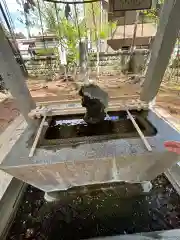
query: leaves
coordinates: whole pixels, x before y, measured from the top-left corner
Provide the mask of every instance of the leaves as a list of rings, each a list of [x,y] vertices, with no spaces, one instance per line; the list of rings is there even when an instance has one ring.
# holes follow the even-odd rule
[[[79,47],[78,49],[79,34],[81,38],[86,37],[87,30],[91,30],[91,41],[95,42],[99,39],[105,39],[109,36],[110,30],[116,29],[116,22],[102,23],[99,21],[101,17],[100,12],[100,7],[99,3],[86,4],[84,7],[85,13],[85,17],[86,18],[82,19],[81,9],[76,8],[77,12],[77,20],[76,15],[75,9],[72,8],[70,13],[68,9],[68,20],[67,17],[66,10],[66,5],[62,4],[58,4],[56,8],[55,3],[46,2],[41,0],[33,0],[34,11],[30,10],[28,15],[28,19],[31,19],[31,23],[36,22],[35,27],[43,28],[43,32],[50,33],[54,34],[58,40],[60,44],[67,46],[68,62],[74,64],[76,63],[79,57]],[[92,16],[94,16],[95,24],[92,24]],[[39,11],[42,19],[42,25],[40,24],[40,20]],[[40,8],[41,9],[37,9],[37,1],[38,1]],[[91,25],[87,22],[91,20]],[[33,1],[29,0],[27,1]]]
[[[159,18],[159,8],[164,4],[164,0],[158,0],[156,7],[157,8],[153,8],[149,10],[145,10],[143,11],[144,15],[151,19],[155,20],[156,22]]]

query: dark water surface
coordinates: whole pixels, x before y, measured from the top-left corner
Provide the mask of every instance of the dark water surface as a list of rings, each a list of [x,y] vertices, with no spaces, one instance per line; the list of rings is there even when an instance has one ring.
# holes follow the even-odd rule
[[[85,195],[84,197],[74,196],[65,202],[61,201],[54,203],[46,203],[43,197],[44,193],[37,189],[30,186],[28,188],[13,225],[6,240],[22,240],[26,239],[37,240],[62,240],[73,240],[86,239],[101,236],[155,231],[172,229],[176,228],[180,228],[180,198],[172,186],[163,174],[153,181],[153,188],[151,192],[148,196],[142,196],[123,200],[118,197],[118,192],[115,188],[110,195],[102,191],[93,195]]]

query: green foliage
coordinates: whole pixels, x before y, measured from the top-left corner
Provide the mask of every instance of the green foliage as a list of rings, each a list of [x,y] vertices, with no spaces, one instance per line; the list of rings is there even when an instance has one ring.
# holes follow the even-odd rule
[[[57,24],[56,23],[57,19],[56,18],[56,13],[54,7],[48,6],[50,7],[46,7],[43,11],[43,20],[47,29],[47,31],[52,33],[56,33]]]
[[[50,48],[45,48],[47,49],[41,48],[43,49],[37,49],[36,52],[37,55],[44,56],[48,55],[53,54],[56,52],[56,49]]]
[[[100,3],[98,2],[90,4],[85,4],[85,12],[88,29],[92,30],[91,31],[91,40],[95,42],[97,39],[95,38],[106,39],[109,37],[109,33],[115,29],[117,24],[116,22],[102,22],[101,24],[101,20]]]
[[[67,48],[67,55],[68,55],[67,59],[68,63],[70,63],[75,64],[77,60],[78,54],[78,50],[77,45],[79,37],[79,32],[80,30],[80,35],[82,38],[85,34],[85,25],[83,21],[82,20],[79,24],[78,22],[78,28],[74,18],[68,20],[65,18],[64,11],[64,5],[59,4],[57,8],[58,9],[56,9],[54,4],[50,3],[46,3],[41,0],[42,1],[39,1],[42,20],[43,22],[43,32],[45,32],[50,33],[55,35],[59,42],[59,45],[62,45]],[[33,14],[37,16],[37,20],[39,17],[38,9],[36,9]],[[58,51],[59,50],[55,49],[55,54],[58,55]],[[38,19],[36,22],[38,23]]]
[[[144,10],[143,12],[147,18],[148,17],[150,19],[155,20],[153,21],[157,21],[159,17],[158,18],[157,11],[157,10],[153,8],[154,9],[148,10]]]
[[[57,38],[59,42],[59,44],[65,46],[67,49],[68,60],[68,64],[76,64],[79,57],[79,51],[78,44],[79,38],[86,37],[87,29],[91,30],[91,41],[97,42],[97,38],[106,39],[109,35],[110,29],[112,30],[116,28],[116,22],[113,22],[100,24],[100,9],[99,2],[91,4],[85,4],[85,19],[79,19],[81,18],[76,19],[76,10],[77,12],[77,16],[83,16],[78,11],[78,9],[71,7],[71,16],[67,21],[65,14],[64,4],[58,4],[58,7],[56,9],[54,4],[45,2],[43,0],[39,0],[41,19],[42,17],[43,27],[40,23],[39,9],[37,8],[34,9],[33,13],[29,13],[34,16],[32,18],[35,23],[37,27],[43,28],[43,32],[50,33],[54,34]],[[54,52],[58,55],[57,48]],[[90,24],[87,22],[90,21]]]
[[[157,8],[153,8],[149,10],[144,10],[143,12],[147,18],[148,17],[150,19],[155,20],[153,21],[158,21],[159,20],[158,9]],[[158,5],[160,6],[164,4],[164,0],[158,0]]]
[[[109,35],[110,30],[113,31],[116,29],[116,24],[117,26],[116,22],[108,22],[108,24],[104,24],[102,25],[102,29],[99,33],[99,37],[102,39],[107,39]]]

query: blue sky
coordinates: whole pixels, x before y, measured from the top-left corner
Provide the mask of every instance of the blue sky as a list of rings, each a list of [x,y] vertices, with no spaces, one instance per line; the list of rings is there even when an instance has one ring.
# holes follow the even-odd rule
[[[22,32],[27,38],[27,31],[24,24],[23,24],[17,19],[19,18],[23,18],[23,17],[18,10],[18,9],[22,11],[21,6],[17,3],[18,2],[16,1],[21,2],[21,0],[5,0],[7,4],[12,19],[15,27],[15,32]],[[35,35],[42,31],[41,30],[36,28],[30,29],[31,30],[31,34],[34,34]],[[69,0],[67,0],[68,3]],[[83,8],[82,11],[83,13]]]
[[[27,32],[25,27],[24,24],[23,24],[17,19],[21,17],[22,18],[21,14],[19,13],[18,9],[20,10],[21,8],[19,4],[17,4],[16,0],[6,0],[7,5],[11,15],[11,17],[13,21],[15,27],[15,31],[18,32],[23,32],[24,35],[27,36]],[[31,32],[32,34],[36,34],[38,32],[37,29],[32,29]]]
[[[17,3],[16,0],[6,0],[7,5],[11,15],[11,17],[13,21],[15,28],[16,32],[20,32],[20,31],[26,34],[26,29],[25,29],[23,24],[21,23],[20,22],[18,19],[20,16],[20,12],[19,14],[18,9],[20,9],[20,7]]]

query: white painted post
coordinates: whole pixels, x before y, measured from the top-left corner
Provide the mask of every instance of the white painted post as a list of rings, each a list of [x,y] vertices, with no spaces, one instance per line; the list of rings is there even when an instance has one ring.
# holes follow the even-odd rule
[[[141,94],[141,100],[149,102],[155,98],[157,94],[164,75],[165,71],[167,67],[175,44],[177,39],[180,28],[180,20],[179,16],[180,8],[180,0],[165,0],[163,8],[161,13],[159,26],[158,27],[156,36],[153,44],[151,56],[147,71],[145,77],[143,88]]]
[[[5,84],[10,91],[12,95],[16,101],[19,108],[22,114],[29,125],[35,125],[35,120],[32,120],[28,115],[29,112],[36,107],[35,103],[32,98],[28,89],[25,81],[25,77],[23,75],[19,65],[16,61],[15,57],[9,44],[5,35],[2,27],[0,23],[0,74],[4,80]]]

